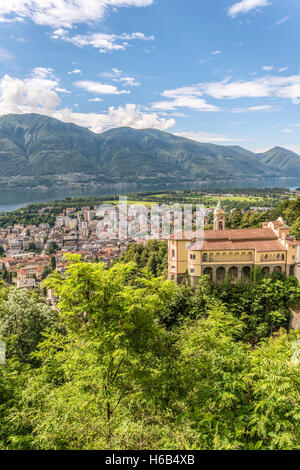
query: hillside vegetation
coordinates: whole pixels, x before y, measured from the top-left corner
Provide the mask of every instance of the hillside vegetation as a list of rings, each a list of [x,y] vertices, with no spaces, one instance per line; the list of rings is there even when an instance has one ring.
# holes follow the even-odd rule
[[[142,266],[154,267],[150,253],[135,253],[131,250],[126,254],[135,256],[141,267],[131,261],[118,263],[108,269],[101,263],[82,263],[76,255],[72,255],[64,278],[55,271],[45,282],[45,288],[53,288],[59,297],[57,312],[49,307],[35,294],[0,287],[0,337],[7,344],[7,363],[0,366],[0,448],[13,450],[28,449],[192,449],[236,450],[275,449],[300,449],[299,382],[299,332],[288,332],[289,306],[299,299],[300,290],[296,278],[279,275],[257,280],[247,285],[213,287],[204,275],[195,289],[188,284],[179,286],[156,276]],[[156,262],[165,256],[156,245],[148,248],[156,255]]]
[[[0,118],[0,154],[1,176],[29,176],[64,175],[70,173],[78,173],[92,175],[104,180],[126,182],[148,179],[168,181],[185,181],[224,178],[257,177],[296,176],[300,174],[300,157],[285,149],[278,151],[271,150],[265,154],[255,154],[237,146],[222,146],[197,142],[152,129],[136,130],[129,128],[116,128],[100,134],[95,134],[87,129],[72,124],[64,123],[55,119],[35,114],[7,115]]]

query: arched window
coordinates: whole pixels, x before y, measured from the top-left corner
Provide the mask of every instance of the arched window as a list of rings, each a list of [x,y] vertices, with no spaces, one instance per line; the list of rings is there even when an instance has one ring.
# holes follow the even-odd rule
[[[205,252],[202,256],[202,261],[205,262],[209,261],[208,254],[206,253]]]

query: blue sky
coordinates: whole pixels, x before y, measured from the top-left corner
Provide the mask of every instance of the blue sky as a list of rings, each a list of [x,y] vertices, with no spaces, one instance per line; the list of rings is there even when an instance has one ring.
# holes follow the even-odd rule
[[[139,129],[153,127],[204,142],[241,146],[258,152],[278,145],[283,146],[300,153],[300,0],[48,0],[14,0],[0,3],[0,114],[36,112],[88,127],[95,132],[101,132],[113,127],[130,126]]]

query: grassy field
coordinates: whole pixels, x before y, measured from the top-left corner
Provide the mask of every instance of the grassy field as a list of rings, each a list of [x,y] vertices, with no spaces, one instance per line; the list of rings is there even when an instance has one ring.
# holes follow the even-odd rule
[[[158,203],[147,201],[140,201],[142,200],[136,201],[132,201],[128,200],[127,203],[129,205],[141,205],[150,207],[155,204],[157,204]],[[119,202],[118,200],[115,200],[111,201],[103,201],[103,204],[111,204],[115,205],[119,204]]]

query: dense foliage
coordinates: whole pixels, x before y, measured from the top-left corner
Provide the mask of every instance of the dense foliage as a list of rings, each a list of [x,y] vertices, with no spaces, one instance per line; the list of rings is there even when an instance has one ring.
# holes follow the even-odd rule
[[[300,365],[296,341],[300,339],[299,332],[288,332],[289,304],[299,298],[299,288],[295,279],[279,277],[261,279],[248,285],[213,287],[206,276],[202,277],[195,289],[188,284],[179,286],[155,276],[144,267],[151,257],[130,248],[141,267],[132,262],[117,263],[108,270],[102,264],[81,262],[78,256],[73,255],[64,278],[55,271],[45,282],[46,286],[55,290],[59,298],[58,315],[32,294],[0,288],[0,321],[2,338],[7,341],[8,357],[5,367],[0,365],[0,447],[7,449],[300,449],[299,405]],[[147,251],[156,253],[155,244]]]
[[[300,197],[295,198],[297,199],[284,201],[279,205],[277,207],[275,213],[276,216],[282,216],[286,223],[291,226],[291,232],[296,236],[299,241],[300,237]]]
[[[139,269],[147,268],[150,273],[155,276],[167,276],[168,262],[168,248],[167,241],[163,242],[155,240],[149,240],[145,246],[138,244],[132,243],[123,254],[118,258],[117,263],[127,263],[131,261],[135,263]]]

